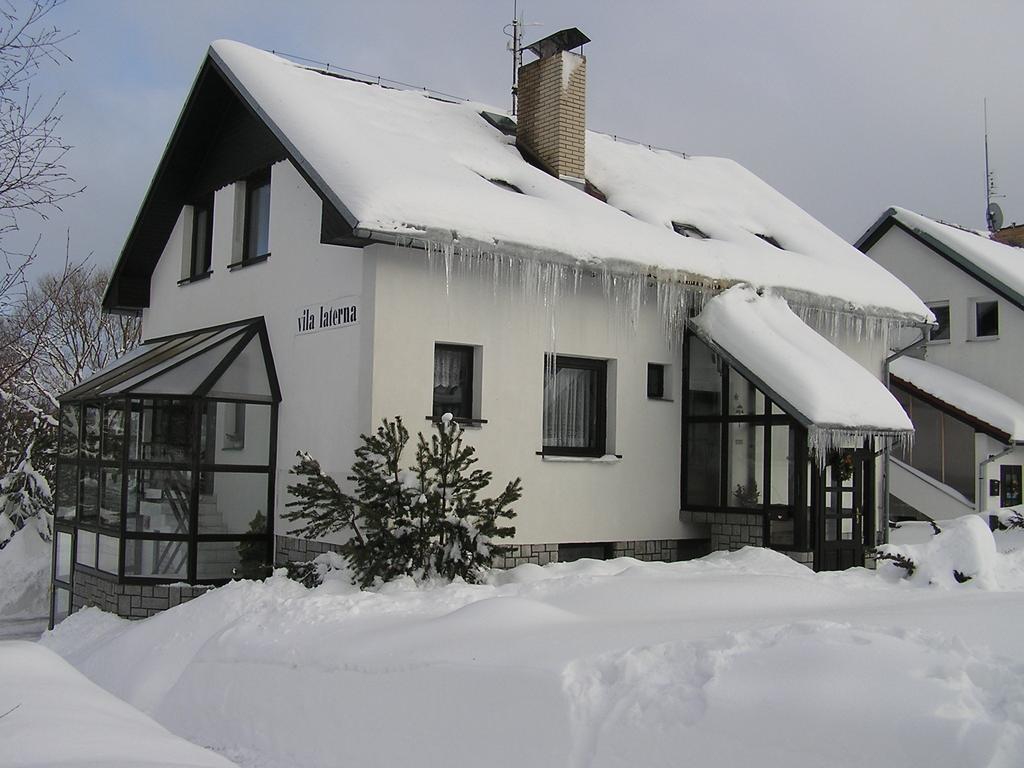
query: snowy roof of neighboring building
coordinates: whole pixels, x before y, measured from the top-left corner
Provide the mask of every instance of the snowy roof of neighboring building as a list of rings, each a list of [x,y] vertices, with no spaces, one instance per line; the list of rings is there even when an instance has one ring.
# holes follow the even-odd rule
[[[998,391],[956,372],[927,361],[904,356],[893,361],[890,365],[891,376],[919,391],[993,428],[1007,442],[1024,442],[1024,405]]]
[[[745,286],[736,286],[710,299],[693,322],[699,333],[713,343],[750,379],[812,430],[811,443],[815,442],[813,432],[833,432],[839,435],[903,433],[913,431],[912,423],[902,407],[880,380],[807,325],[792,311],[784,298],[767,292],[760,294]]]
[[[392,89],[320,72],[237,42],[218,40],[211,45],[209,60],[286,149],[288,155],[359,236],[396,242],[454,245],[467,251],[502,252],[673,280],[727,285],[738,282],[779,289],[798,302],[915,322],[930,319],[928,310],[909,288],[760,179],[731,160],[686,156],[632,144],[589,131],[586,138],[586,179],[607,198],[607,203],[559,180],[526,161],[511,138],[480,115],[485,106],[437,99],[423,92]],[[708,238],[685,237],[673,230],[673,223],[698,227]]]
[[[888,229],[893,223],[897,223],[911,234],[998,293],[1024,309],[1024,249],[999,242],[991,238],[987,231],[969,229],[935,220],[904,208],[893,206],[857,241],[857,247],[866,252]]]

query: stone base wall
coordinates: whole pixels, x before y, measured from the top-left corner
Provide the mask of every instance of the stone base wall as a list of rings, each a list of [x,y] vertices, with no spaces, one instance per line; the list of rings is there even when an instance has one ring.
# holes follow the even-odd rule
[[[721,512],[695,512],[691,513],[693,522],[706,524],[710,527],[711,551],[732,551],[747,546],[763,546],[763,516],[756,514]]]
[[[113,576],[108,578],[76,566],[73,578],[72,610],[93,606],[126,618],[145,618],[190,600],[206,591],[209,586],[119,584]]]
[[[305,562],[313,559],[318,555],[329,551],[340,552],[340,546],[334,544],[283,535],[277,535],[275,545],[275,565],[280,567],[289,562]]]
[[[680,559],[678,540],[634,540],[611,542],[607,544],[611,557],[631,557],[639,560],[648,561],[674,562]],[[559,561],[559,543],[545,543],[543,544],[530,544],[512,545],[511,552],[503,558],[496,558],[494,564],[496,568],[512,568],[528,563],[540,565]]]

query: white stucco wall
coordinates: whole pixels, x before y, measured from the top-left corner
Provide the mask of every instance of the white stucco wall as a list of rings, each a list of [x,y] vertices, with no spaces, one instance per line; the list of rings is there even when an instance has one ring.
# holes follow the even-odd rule
[[[413,433],[431,428],[425,417],[431,413],[434,343],[447,342],[482,347],[482,374],[479,381],[482,427],[466,429],[466,439],[477,448],[482,467],[495,470],[495,481],[504,482],[516,475],[523,479],[524,495],[518,507],[516,542],[537,543],[683,538],[704,535],[702,528],[680,521],[680,354],[669,348],[653,301],[644,306],[636,331],[618,323],[596,280],[582,286],[578,295],[560,299],[557,326],[557,350],[564,355],[599,358],[615,362],[609,369],[609,451],[623,456],[619,461],[556,461],[536,455],[541,449],[544,357],[548,344],[543,308],[524,304],[519,290],[502,287],[495,293],[489,276],[456,276],[447,295],[443,274],[430,272],[424,253],[375,245],[367,250],[367,259],[375,264],[377,288],[372,410],[374,420],[401,414]],[[672,401],[649,400],[646,393],[647,363],[668,364]]]
[[[212,270],[210,278],[179,286],[184,223],[180,218],[152,275],[150,308],[143,312],[144,336],[151,338],[264,315],[283,396],[280,406],[277,457],[276,508],[279,516],[286,500],[285,488],[291,480],[288,474],[298,450],[310,451],[327,471],[341,478],[348,472],[360,433],[369,429],[368,345],[372,335],[372,291],[365,288],[362,250],[319,244],[321,201],[288,161],[273,166],[269,233],[271,256],[264,262],[230,270],[234,226],[234,184],[217,191],[215,198]],[[358,324],[298,336],[296,315],[301,308],[345,296],[360,297]],[[277,524],[277,532],[284,532],[288,525]]]
[[[970,377],[1024,403],[1024,378],[1021,374],[1021,360],[1024,355],[1024,312],[894,225],[870,250],[869,256],[908,285],[927,303],[948,300],[950,309],[950,341],[934,342],[927,346],[926,358],[930,361]],[[974,323],[972,299],[997,300],[999,305],[999,337],[991,339],[971,339]]]

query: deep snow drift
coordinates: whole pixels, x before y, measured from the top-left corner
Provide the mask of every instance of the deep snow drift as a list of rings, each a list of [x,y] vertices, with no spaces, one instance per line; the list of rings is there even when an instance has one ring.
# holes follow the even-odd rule
[[[1024,666],[1017,659],[1024,622],[1024,554],[990,549],[987,554],[990,579],[924,586],[888,573],[860,570],[818,575],[774,552],[756,548],[673,565],[624,559],[522,567],[495,574],[487,585],[393,583],[375,591],[355,591],[336,578],[311,591],[280,576],[261,582],[236,582],[146,621],[130,623],[90,608],[72,616],[42,640],[91,678],[176,732],[253,768],[424,765],[565,766],[647,765],[784,766],[863,766],[867,760],[929,767],[1018,766],[1024,763]]]
[[[0,643],[0,768],[30,768],[34,766],[57,766],[67,768],[233,768],[231,762],[169,733],[149,718],[89,681],[53,652],[34,644],[22,642]]]
[[[0,550],[0,623],[17,619],[33,619],[49,615],[47,601],[51,562],[51,544],[40,537],[34,527],[27,526],[14,534],[6,546]]]

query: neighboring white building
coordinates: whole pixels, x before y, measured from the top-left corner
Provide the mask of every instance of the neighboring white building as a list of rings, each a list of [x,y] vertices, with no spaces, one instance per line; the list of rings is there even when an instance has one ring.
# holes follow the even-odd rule
[[[1021,475],[1024,462],[1024,320],[1024,248],[1012,245],[1020,227],[1011,227],[991,235],[939,222],[901,208],[891,208],[858,240],[857,247],[908,285],[929,305],[939,322],[924,347],[913,353],[925,359],[902,358],[892,361],[891,388],[913,419],[916,434],[913,448],[894,455],[890,476],[894,515],[921,513],[939,520],[971,512],[987,515],[1021,503]]]
[[[212,583],[329,546],[298,542],[280,520],[296,451],[309,451],[338,479],[347,475],[360,434],[399,414],[414,433],[452,411],[496,479],[523,478],[511,564],[620,554],[668,561],[746,544],[770,545],[822,570],[859,564],[876,537],[877,449],[910,436],[910,421],[880,381],[890,333],[931,321],[928,310],[909,289],[756,177],[727,159],[687,157],[584,131],[586,59],[569,51],[583,36],[569,29],[531,47],[539,58],[521,69],[518,122],[483,106],[387,88],[308,68],[238,43],[218,40],[209,51],[111,278],[105,300],[108,311],[141,313],[147,345],[131,359],[64,395],[58,486],[54,616],[93,601],[128,615],[144,615],[183,597],[160,582]]]

